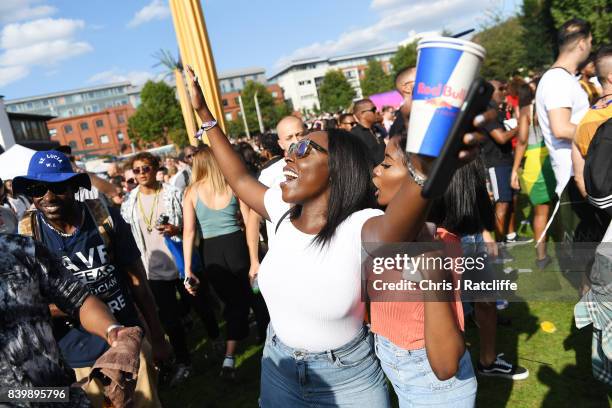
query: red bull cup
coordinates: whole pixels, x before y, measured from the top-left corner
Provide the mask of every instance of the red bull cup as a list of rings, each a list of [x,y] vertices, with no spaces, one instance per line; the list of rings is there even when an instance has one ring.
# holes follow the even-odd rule
[[[486,52],[484,48],[469,41],[444,37],[426,37],[418,43],[417,67],[406,149],[408,152],[437,157],[440,153],[463,103],[470,86],[478,74],[481,64]]]

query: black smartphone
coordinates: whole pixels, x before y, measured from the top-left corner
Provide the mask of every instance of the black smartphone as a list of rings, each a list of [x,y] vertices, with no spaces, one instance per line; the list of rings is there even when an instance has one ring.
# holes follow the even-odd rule
[[[168,224],[169,220],[169,216],[163,214],[161,215],[160,215],[156,221],[156,225],[159,226],[165,225]]]
[[[464,134],[476,130],[473,125],[473,120],[477,115],[486,111],[493,91],[493,87],[488,82],[481,78],[479,78],[474,81],[469,89],[465,100],[461,107],[456,120],[444,145],[439,155],[433,163],[432,168],[424,185],[421,193],[424,198],[434,198],[442,196],[445,192],[457,168],[458,162],[458,153],[463,145],[462,139]]]

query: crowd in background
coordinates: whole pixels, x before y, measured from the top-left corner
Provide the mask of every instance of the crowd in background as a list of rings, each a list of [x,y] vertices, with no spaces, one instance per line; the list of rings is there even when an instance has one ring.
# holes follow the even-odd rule
[[[261,406],[299,406],[306,401],[326,402],[325,392],[330,390],[336,403],[382,406],[388,405],[387,377],[402,405],[433,401],[442,405],[473,406],[477,389],[475,373],[522,381],[530,376],[528,370],[505,359],[496,344],[497,309],[509,306],[503,299],[463,304],[458,298],[447,302],[449,309],[435,309],[428,302],[371,302],[366,328],[362,303],[352,294],[339,290],[332,297],[324,290],[318,302],[313,299],[323,280],[303,278],[300,291],[282,286],[290,283],[274,270],[310,267],[327,254],[359,258],[359,252],[347,252],[335,239],[359,242],[359,231],[374,230],[412,240],[424,232],[393,212],[394,204],[409,202],[420,178],[412,158],[404,153],[416,68],[400,70],[394,82],[404,101],[398,109],[361,99],[342,112],[323,114],[305,121],[295,116],[284,117],[273,132],[232,141],[240,166],[214,133],[210,133],[211,145],[187,146],[179,154],[160,157],[145,152],[111,164],[105,174],[91,175],[77,168],[68,148],[36,153],[26,176],[0,184],[1,231],[31,236],[63,260],[60,266],[43,247],[19,237],[0,241],[14,264],[27,265],[43,256],[42,269],[26,279],[44,279],[42,297],[51,307],[53,337],[59,346],[50,352],[57,369],[37,360],[38,377],[22,372],[18,375],[0,362],[0,376],[31,378],[30,385],[71,378],[70,367],[78,380],[89,378],[92,368],[126,326],[140,326],[147,332],[139,352],[140,367],[135,396],[136,406],[160,406],[155,366],[162,367],[161,380],[170,387],[189,377],[193,368],[188,344],[193,323],[191,310],[201,319],[214,353],[221,353],[220,376],[234,379],[236,350],[254,326],[257,342],[263,343]],[[458,170],[445,196],[433,203],[427,219],[433,237],[462,245],[464,253],[490,253],[491,260],[509,261],[512,257],[507,248],[529,240],[519,234],[518,219],[524,218],[518,199],[520,189],[530,200],[537,270],[546,269],[552,260],[546,249],[548,227],[563,196],[567,196],[580,223],[574,234],[574,241],[596,242],[610,240],[610,215],[590,197],[583,173],[594,135],[610,131],[612,112],[612,45],[591,51],[590,27],[581,20],[569,20],[559,31],[559,56],[551,68],[529,78],[489,79],[494,90],[490,107],[497,116],[484,125],[480,156]],[[299,224],[311,206],[284,207],[285,195],[300,195],[294,180],[315,185],[310,175],[353,180],[342,200],[355,200],[351,212],[333,200],[334,186],[330,194],[329,212],[337,211],[333,231]],[[610,328],[594,325],[593,375],[612,386]],[[464,319],[471,314],[477,323],[481,346],[475,371],[463,342]],[[0,333],[1,342],[22,350],[31,349],[11,365],[25,365],[39,348],[16,330]],[[88,296],[73,275],[110,308],[109,313],[87,303]],[[85,389],[91,401],[101,401],[104,387],[92,381]],[[385,218],[397,220],[405,236],[379,225]],[[319,264],[329,273],[347,268],[331,261]],[[329,175],[321,173],[319,160],[329,154]],[[46,314],[40,308],[27,312],[43,323]],[[313,399],[300,393],[304,382],[312,386]],[[316,375],[305,379],[299,373],[305,364]],[[203,122],[209,118],[205,105],[196,108]],[[361,188],[353,171],[369,178]],[[266,191],[246,181],[247,176],[266,187]],[[417,219],[427,213],[410,207]],[[325,250],[308,247],[311,238]],[[425,370],[428,379],[418,378],[417,370]],[[83,315],[88,313],[99,321],[92,323]],[[427,338],[445,338],[440,345]],[[285,182],[283,197],[276,187]],[[351,287],[351,279],[336,282]],[[27,256],[15,254],[26,247]],[[410,178],[410,188],[401,185]]]

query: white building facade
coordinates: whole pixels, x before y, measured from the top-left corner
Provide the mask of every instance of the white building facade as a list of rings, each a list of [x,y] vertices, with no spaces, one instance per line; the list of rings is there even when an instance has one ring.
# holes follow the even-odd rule
[[[283,90],[286,99],[291,101],[294,110],[299,111],[319,109],[320,105],[318,91],[325,75],[330,70],[341,70],[348,81],[356,92],[356,100],[363,98],[360,81],[368,62],[373,59],[379,61],[387,72],[391,72],[392,67],[389,61],[396,53],[397,47],[327,58],[318,58],[294,61],[267,80],[271,83],[277,83]]]

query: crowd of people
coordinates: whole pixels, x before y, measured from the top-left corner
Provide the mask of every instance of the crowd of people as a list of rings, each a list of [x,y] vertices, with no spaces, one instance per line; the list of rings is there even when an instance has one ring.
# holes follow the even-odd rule
[[[530,78],[489,79],[494,91],[488,111],[474,119],[479,132],[464,134],[459,159],[461,164],[444,196],[430,201],[420,195],[432,160],[405,152],[416,68],[408,67],[396,74],[395,87],[404,100],[400,108],[378,107],[369,99],[357,100],[348,110],[307,121],[293,115],[280,119],[274,132],[230,142],[210,113],[195,72],[186,67],[191,98],[209,145],[188,146],[177,156],[158,157],[146,151],[111,165],[105,175],[93,175],[78,169],[68,147],[33,154],[27,174],[0,184],[0,226],[3,257],[0,272],[0,377],[3,386],[68,386],[78,380],[84,387],[70,387],[70,406],[108,405],[108,386],[93,377],[98,360],[122,341],[121,333],[138,325],[145,333],[137,354],[138,374],[129,397],[136,407],[160,406],[158,383],[173,386],[192,376],[191,340],[192,310],[202,322],[212,352],[222,355],[219,376],[235,379],[237,350],[255,326],[255,340],[263,345],[259,405],[263,407],[340,406],[390,407],[389,383],[397,395],[400,406],[475,406],[478,374],[514,380],[527,380],[529,370],[507,360],[496,346],[497,310],[508,306],[500,299],[462,303],[460,293],[443,301],[378,301],[362,294],[362,246],[366,243],[428,242],[439,241],[460,245],[464,254],[486,254],[491,262],[512,260],[508,248],[527,239],[517,234],[518,191],[524,191],[532,207],[536,268],[543,271],[553,261],[547,250],[547,232],[561,200],[567,194],[580,223],[573,240],[595,242],[612,240],[607,179],[584,170],[595,165],[593,141],[610,140],[612,112],[612,45],[592,52],[590,28],[583,20],[571,19],[558,32],[559,56],[549,69]],[[612,386],[612,347],[609,302],[599,302],[587,317],[594,325],[593,373],[596,379]],[[480,348],[475,368],[463,335],[468,314],[477,322]],[[591,297],[598,287],[584,285],[583,294]],[[450,271],[435,278],[456,280],[458,276]]]

